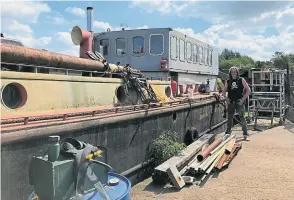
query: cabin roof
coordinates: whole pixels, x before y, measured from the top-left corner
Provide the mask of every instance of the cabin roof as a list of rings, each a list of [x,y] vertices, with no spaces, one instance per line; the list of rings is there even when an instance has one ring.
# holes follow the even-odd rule
[[[171,28],[144,28],[140,29],[129,29],[121,30],[123,29],[119,30],[111,30],[111,28],[109,32],[129,32],[141,30],[147,30],[145,31],[150,30],[166,30],[173,31],[173,29]],[[106,31],[102,32],[97,32],[94,34],[105,33],[109,33]]]
[[[170,31],[174,31],[183,35],[187,36],[188,38],[192,38],[193,40],[197,40],[198,42],[203,44],[204,45],[208,45],[206,46],[211,47],[217,49],[216,47],[210,44],[192,36],[190,36],[182,32],[172,28],[168,27],[162,28],[154,28],[138,29],[120,30],[110,30],[109,32],[105,31],[107,32],[98,32],[94,33],[94,37],[99,36],[97,35],[102,35],[107,34],[114,35],[119,34],[124,32],[125,33],[129,33],[137,31],[144,31],[157,32]]]

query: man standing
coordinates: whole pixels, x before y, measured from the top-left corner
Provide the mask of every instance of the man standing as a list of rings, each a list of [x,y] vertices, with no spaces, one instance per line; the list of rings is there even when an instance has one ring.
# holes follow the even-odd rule
[[[239,77],[239,72],[237,68],[238,67],[231,67],[229,71],[229,80],[225,82],[225,86],[223,92],[223,94],[227,101],[228,105],[228,117],[226,134],[231,134],[231,130],[233,123],[233,119],[235,112],[236,111],[240,117],[244,139],[248,141],[249,141],[249,138],[247,130],[247,124],[244,115],[244,103],[250,94],[251,91],[247,83],[243,78]],[[228,97],[226,97],[226,92],[228,92]]]

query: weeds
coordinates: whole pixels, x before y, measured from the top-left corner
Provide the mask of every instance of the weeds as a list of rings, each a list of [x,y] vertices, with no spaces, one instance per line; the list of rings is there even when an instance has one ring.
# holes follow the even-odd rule
[[[153,141],[150,156],[153,160],[153,165],[154,167],[159,165],[167,160],[173,156],[178,155],[179,152],[185,148],[185,144],[177,142],[179,141],[177,134],[178,133],[169,130],[165,130],[160,136]]]

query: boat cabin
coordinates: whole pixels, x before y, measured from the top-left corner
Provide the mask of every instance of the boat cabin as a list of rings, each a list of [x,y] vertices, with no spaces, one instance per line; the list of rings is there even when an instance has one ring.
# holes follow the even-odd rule
[[[172,75],[178,84],[192,84],[190,85],[199,84],[206,82],[208,78],[211,86],[210,89],[214,91],[216,83],[216,79],[219,72],[218,52],[216,48],[201,41],[170,28],[153,28],[151,29],[142,29],[111,31],[109,28],[107,32],[95,33],[93,40],[93,50],[101,53],[106,58],[109,63],[120,63],[120,65],[130,64],[133,67],[143,72],[148,79],[169,80]]]

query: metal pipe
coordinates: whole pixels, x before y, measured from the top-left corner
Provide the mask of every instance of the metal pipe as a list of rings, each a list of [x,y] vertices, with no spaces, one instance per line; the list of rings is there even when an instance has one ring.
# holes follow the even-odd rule
[[[216,153],[208,158],[207,160],[206,158],[206,162],[202,163],[204,164],[199,167],[199,171],[205,172],[207,169],[211,164],[217,157],[219,154],[219,152]]]
[[[19,46],[7,44],[1,44],[0,48],[1,56],[1,62],[14,63],[28,64],[42,66],[50,66],[58,68],[81,70],[102,71],[106,71],[103,63],[99,61],[95,61],[93,60],[80,58],[56,53],[47,51],[30,48]]]
[[[234,134],[233,135],[229,135],[231,136],[229,137],[223,142],[215,149],[211,152],[210,153],[209,155],[212,155],[213,154],[220,149],[228,142],[237,135]],[[226,135],[225,136],[226,138]]]
[[[226,148],[225,151],[226,154],[230,154],[231,153],[235,143],[236,139],[237,138],[232,138],[232,140],[228,143]]]
[[[198,162],[202,162],[209,154],[212,150],[213,150],[222,142],[222,138],[220,138],[222,137],[218,138],[211,144],[200,154],[197,157]]]
[[[151,159],[147,160],[147,161],[133,167],[121,173],[120,174],[120,175],[125,176],[127,176],[145,167],[150,164],[153,160],[154,159]]]
[[[108,71],[113,73],[116,72],[124,71],[126,70],[124,66],[120,66],[113,64],[109,64],[107,69],[102,62],[88,59],[84,59],[88,56],[84,56],[85,50],[91,50],[91,49],[86,41],[87,44],[80,46],[85,46],[85,49],[82,50],[82,53],[85,58],[79,58],[74,56],[70,56],[56,53],[47,51],[19,46],[7,44],[0,44],[1,59],[1,63],[19,64],[26,65],[32,65],[48,67],[53,67],[59,69],[68,69],[86,71],[86,70],[90,71],[101,72]],[[72,39],[77,45],[80,39],[83,44],[82,37],[86,37],[82,29],[80,38],[78,37],[79,27],[74,27],[72,34]],[[132,69],[134,72],[140,72],[136,70]],[[89,41],[87,38],[84,40]]]
[[[216,167],[216,168],[220,170],[222,168],[225,161],[229,155],[225,154],[224,153],[220,159],[220,161]]]
[[[217,153],[218,157],[217,155],[216,159],[214,159],[212,164],[211,164],[209,168],[206,172],[207,175],[210,174],[210,173],[215,167],[224,153],[225,149],[225,146]]]
[[[227,159],[232,151],[233,148],[236,140],[237,139],[233,138],[227,143],[225,150],[225,151],[221,158],[220,159],[220,160],[217,166],[215,167],[220,170],[223,167],[224,163]]]
[[[87,30],[90,32],[94,31],[92,30],[93,20],[93,7],[87,7]]]

